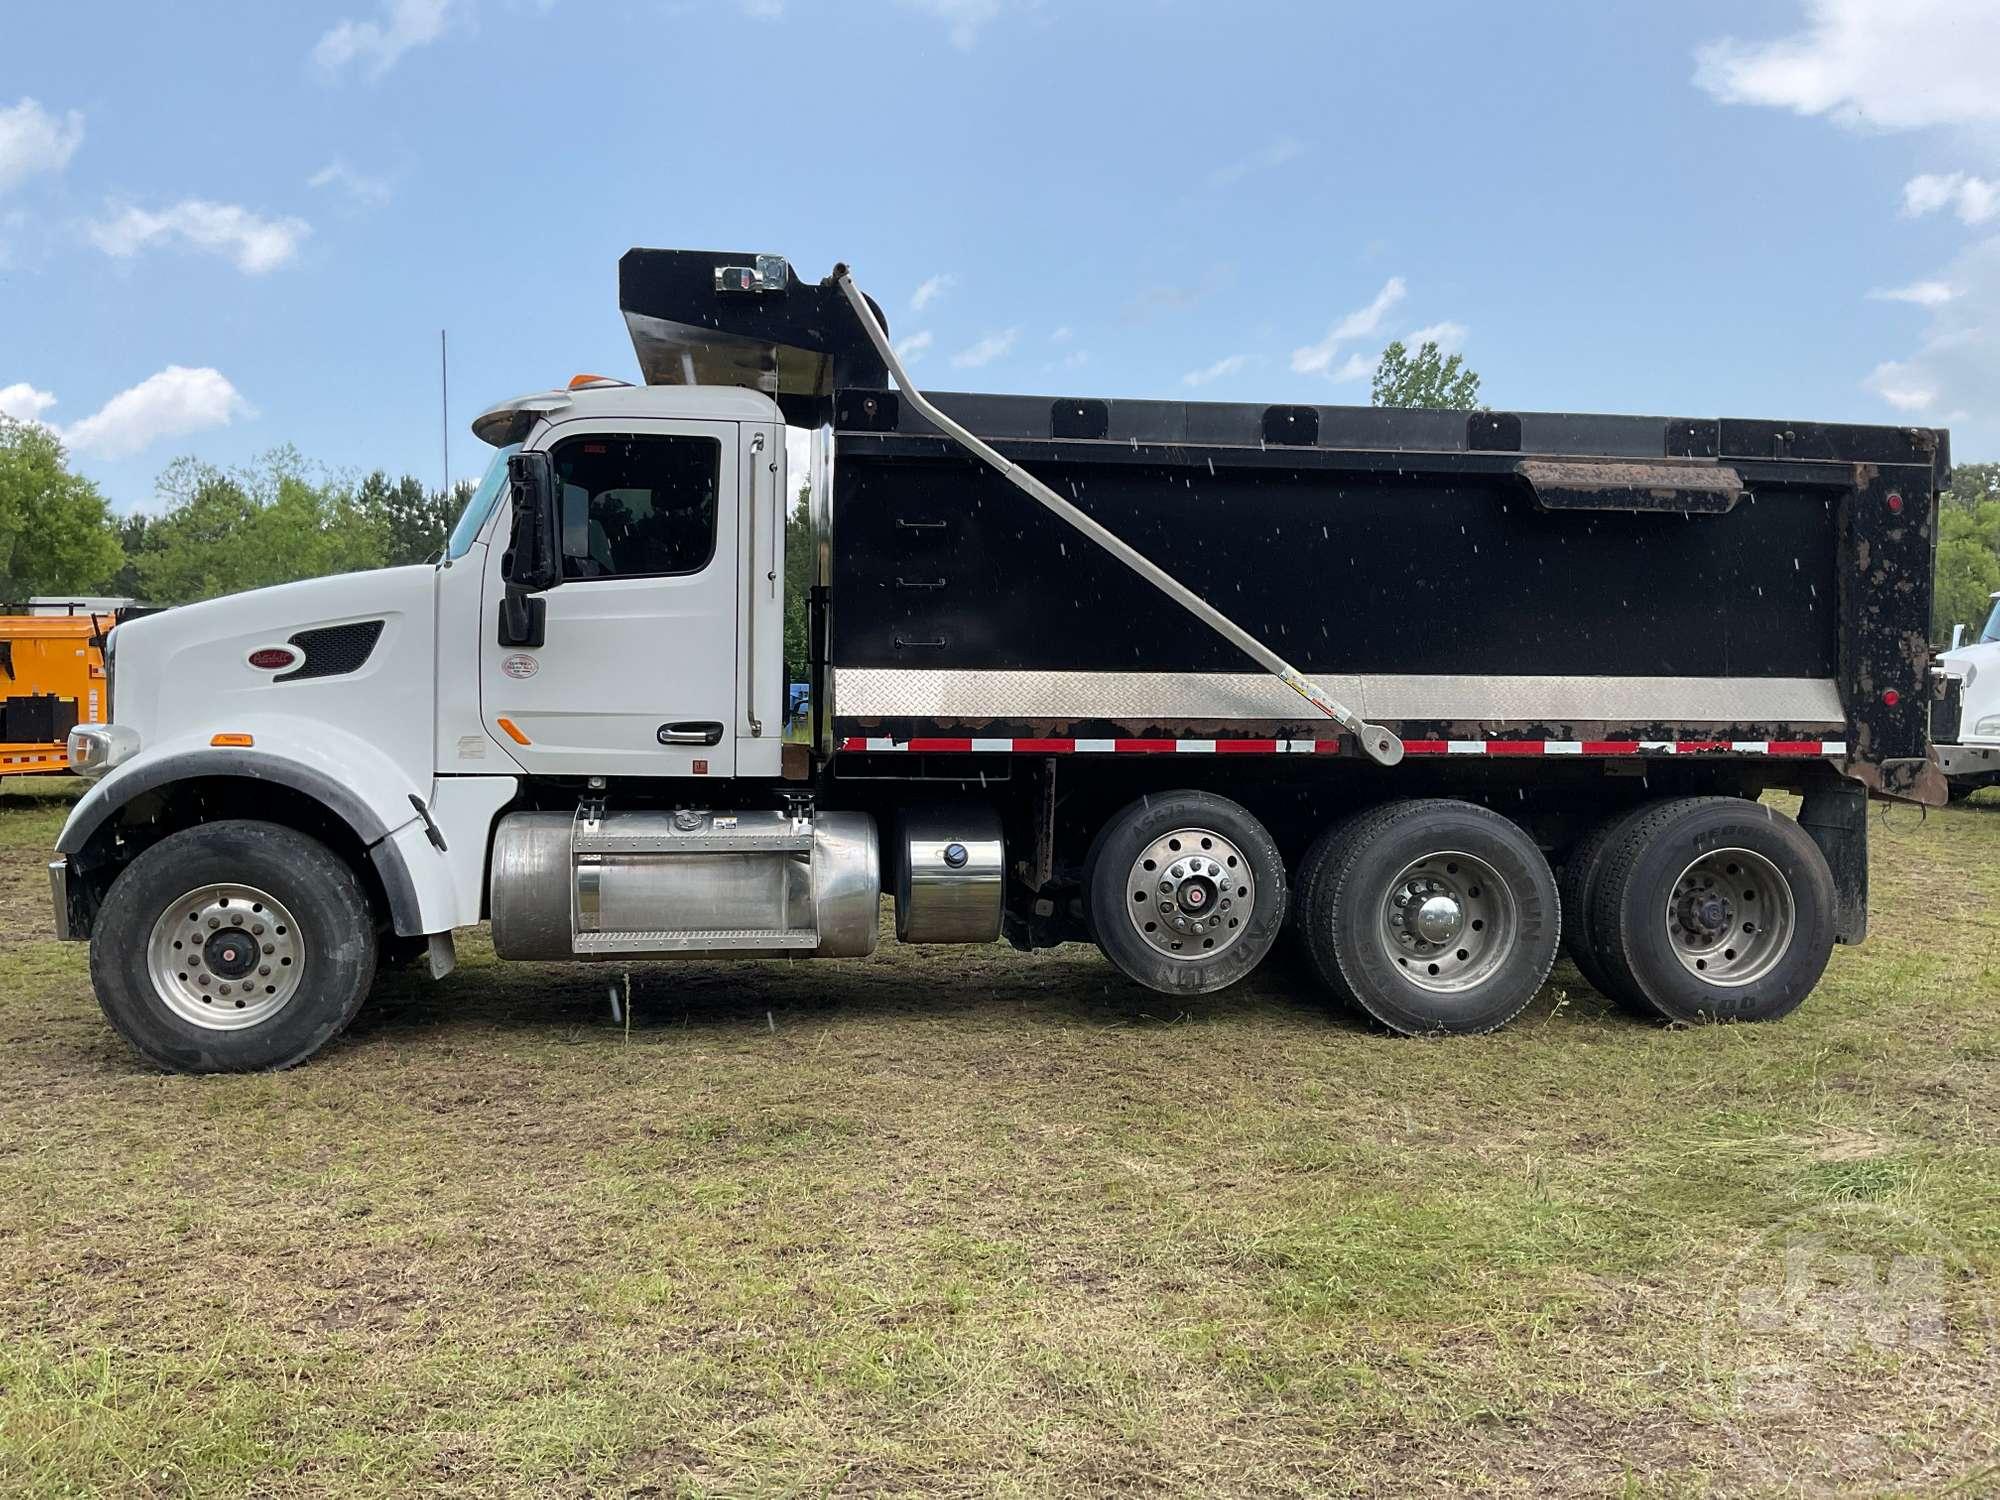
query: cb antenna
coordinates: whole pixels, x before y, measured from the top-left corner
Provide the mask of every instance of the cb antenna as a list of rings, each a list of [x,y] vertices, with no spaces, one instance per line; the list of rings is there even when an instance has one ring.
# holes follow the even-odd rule
[[[441,328],[440,333],[441,440],[443,483],[442,496],[448,500],[451,492],[449,457],[448,370],[446,331]]]

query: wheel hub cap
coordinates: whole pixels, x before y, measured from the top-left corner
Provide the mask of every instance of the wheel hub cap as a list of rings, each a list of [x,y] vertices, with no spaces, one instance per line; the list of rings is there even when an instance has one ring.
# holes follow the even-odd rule
[[[148,972],[158,997],[178,1017],[204,1029],[236,1030],[266,1021],[296,996],[306,960],[306,948],[292,912],[265,890],[234,882],[199,887],[170,904],[157,919],[147,944]]]
[[[1128,914],[1136,930],[1153,949],[1183,962],[1211,958],[1240,939],[1255,909],[1256,889],[1247,859],[1233,842],[1212,830],[1187,827],[1164,835],[1144,847],[1127,874]]]
[[[1410,924],[1416,936],[1425,943],[1443,945],[1457,936],[1463,925],[1463,913],[1458,903],[1452,896],[1444,894],[1432,894],[1426,896],[1415,908]]]

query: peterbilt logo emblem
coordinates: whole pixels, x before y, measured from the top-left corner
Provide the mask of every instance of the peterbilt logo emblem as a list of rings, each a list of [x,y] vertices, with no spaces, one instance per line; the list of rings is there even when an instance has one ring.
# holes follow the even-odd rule
[[[513,679],[522,680],[533,677],[539,671],[539,663],[535,657],[524,654],[516,654],[503,658],[500,664],[503,673]]]

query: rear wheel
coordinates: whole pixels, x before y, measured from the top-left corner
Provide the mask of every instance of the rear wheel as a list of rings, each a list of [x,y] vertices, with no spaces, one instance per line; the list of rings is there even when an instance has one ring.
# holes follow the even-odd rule
[[[1392,804],[1345,821],[1327,832],[1306,859],[1299,926],[1316,972],[1329,989],[1391,1029],[1407,1033],[1485,1033],[1511,1020],[1532,998],[1553,965],[1561,927],[1555,878],[1540,850],[1515,824],[1489,809],[1457,801],[1427,800]]]
[[[1706,796],[1660,803],[1627,822],[1606,861],[1592,899],[1593,950],[1610,984],[1624,997],[1649,1006],[1661,1017],[1676,1022],[1778,1019],[1797,1007],[1818,981],[1833,950],[1833,881],[1821,851],[1792,819],[1750,800]]]
[[[108,1020],[141,1054],[164,1067],[185,1072],[246,1071],[290,1067],[308,1057],[348,1025],[368,992],[375,971],[376,935],[366,896],[352,870],[319,841],[277,824],[233,819],[173,833],[137,857],[112,883],[94,926],[91,945],[92,984]]]
[[[1563,920],[1563,948],[1585,980],[1594,990],[1630,1008],[1631,997],[1618,993],[1595,952],[1591,919],[1592,901],[1608,856],[1617,848],[1627,825],[1645,809],[1627,809],[1598,822],[1575,843],[1562,867],[1558,884]],[[1640,1000],[1637,1009],[1650,1014],[1650,1007]]]
[[[1200,994],[1219,990],[1247,975],[1269,952],[1284,922],[1287,888],[1283,862],[1270,835],[1256,818],[1236,803],[1208,793],[1184,791],[1141,799],[1115,816],[1100,836],[1090,862],[1088,910],[1091,930],[1106,957],[1130,979],[1162,992]]]

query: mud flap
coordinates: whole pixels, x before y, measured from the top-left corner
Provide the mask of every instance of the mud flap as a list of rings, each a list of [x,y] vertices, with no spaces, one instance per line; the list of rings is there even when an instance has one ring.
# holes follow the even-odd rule
[[[1864,942],[1867,930],[1868,870],[1867,825],[1868,791],[1861,783],[1844,779],[1816,782],[1805,794],[1797,821],[1823,853],[1832,874],[1835,896],[1834,933],[1836,943],[1852,945]]]

